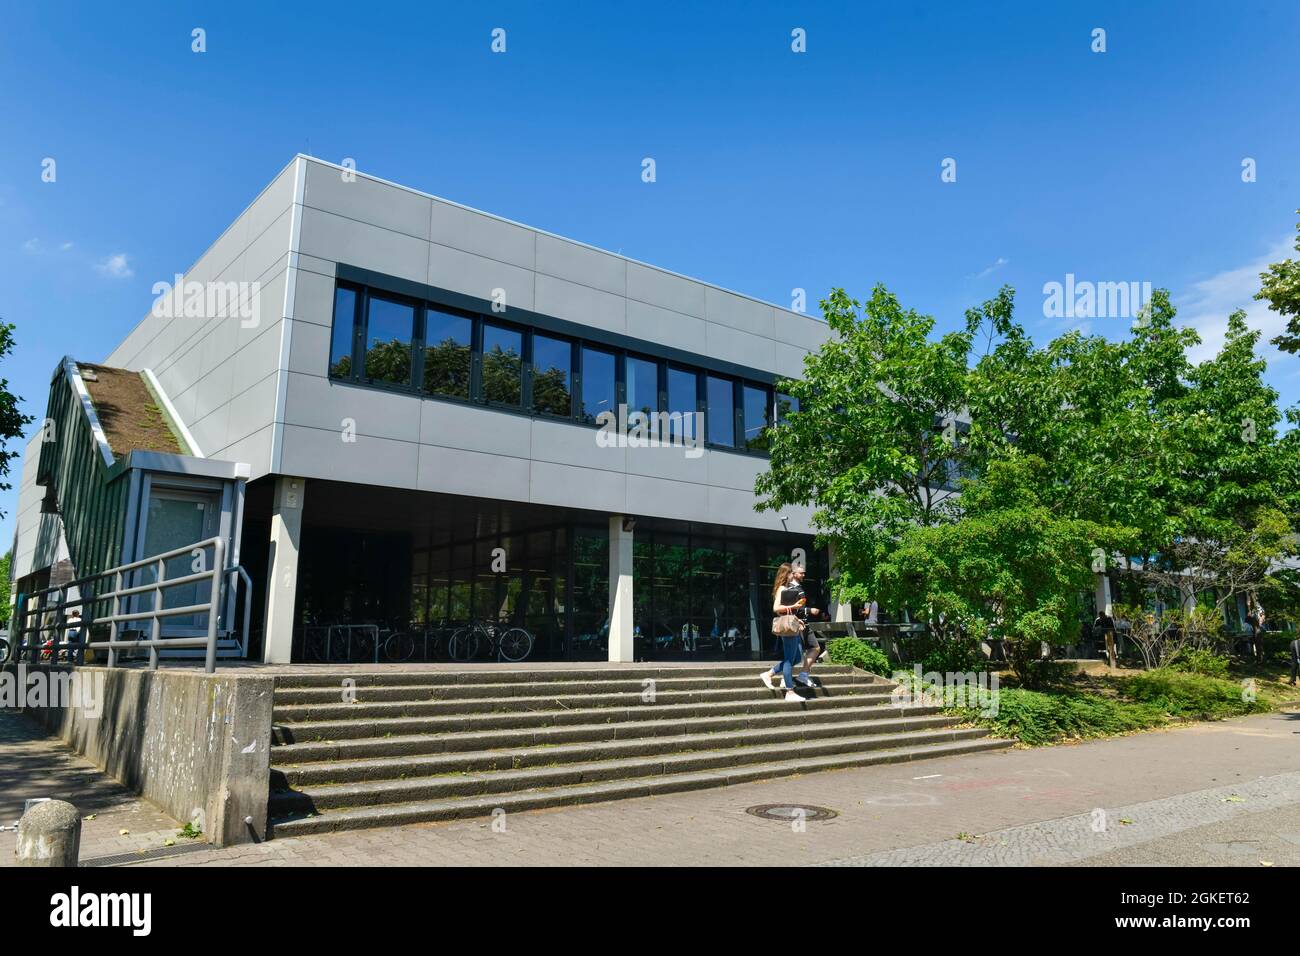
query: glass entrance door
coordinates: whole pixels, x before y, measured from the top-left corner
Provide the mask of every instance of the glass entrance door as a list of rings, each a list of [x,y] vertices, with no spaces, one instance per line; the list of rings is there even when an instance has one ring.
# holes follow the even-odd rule
[[[194,544],[218,533],[220,517],[220,498],[218,492],[154,488],[150,495],[142,556],[146,557]],[[164,590],[162,607],[171,608],[204,603],[210,599],[210,582],[200,581]],[[212,549],[204,549],[200,564],[197,556],[186,552],[165,562],[165,578],[173,579],[194,573],[198,570],[211,570]],[[163,619],[164,632],[173,635],[204,632],[207,626],[207,614],[186,614]],[[142,584],[156,581],[155,568],[147,567]],[[152,595],[144,595],[144,607],[152,607]]]

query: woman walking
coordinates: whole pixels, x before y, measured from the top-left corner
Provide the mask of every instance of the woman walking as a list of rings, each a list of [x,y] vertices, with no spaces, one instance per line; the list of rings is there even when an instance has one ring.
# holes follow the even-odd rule
[[[806,629],[798,614],[807,605],[802,586],[799,582],[802,578],[803,568],[793,568],[787,563],[781,565],[778,569],[773,589],[773,617],[772,632],[780,639],[782,654],[781,663],[761,673],[760,678],[767,688],[776,689],[773,680],[778,674],[783,675],[786,692],[784,699],[791,702],[801,702],[805,699],[795,692],[794,667],[804,659],[804,633]]]
[[[821,613],[819,609],[806,607],[807,600],[802,583],[806,572],[804,567],[796,565],[791,570],[786,596],[793,597],[799,609],[799,616],[805,618],[801,635],[802,643],[802,667],[795,679],[796,683],[809,688],[816,688],[820,683],[810,676],[810,671],[821,655],[822,649],[819,641],[806,622],[807,617],[818,617]]]

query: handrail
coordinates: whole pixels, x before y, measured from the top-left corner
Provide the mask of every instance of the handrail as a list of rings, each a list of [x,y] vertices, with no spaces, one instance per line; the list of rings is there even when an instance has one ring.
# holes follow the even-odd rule
[[[30,651],[32,664],[38,663],[40,652],[45,649],[39,638],[46,630],[54,630],[56,639],[47,646],[55,660],[60,649],[77,649],[77,663],[83,663],[85,648],[107,648],[107,666],[115,667],[118,649],[149,649],[151,671],[157,668],[159,648],[206,647],[205,672],[214,673],[223,578],[237,571],[250,586],[245,605],[243,651],[247,648],[251,580],[241,567],[226,568],[223,560],[225,543],[222,537],[213,537],[123,565],[58,586],[46,588],[26,596],[15,618],[19,639],[15,660],[21,660],[22,651]],[[203,637],[161,638],[162,619],[197,613],[207,613],[207,635]],[[163,607],[164,590],[205,580],[211,581],[207,602],[170,608]],[[211,569],[167,579],[166,562],[172,558],[209,548],[213,549]],[[86,636],[92,626],[109,624],[108,641],[60,641],[71,627],[79,627]],[[119,640],[119,624],[146,620],[151,622],[149,640]],[[69,623],[66,614],[68,607],[93,607],[111,601],[112,613],[84,619]],[[155,580],[147,585],[123,587],[123,575],[151,566],[155,567]],[[152,608],[144,611],[123,611],[122,600],[153,592]],[[97,593],[86,584],[112,575],[113,590]],[[30,616],[55,613],[55,623],[30,625]],[[67,592],[75,585],[80,596],[67,600]],[[60,597],[51,605],[43,600],[52,593]]]

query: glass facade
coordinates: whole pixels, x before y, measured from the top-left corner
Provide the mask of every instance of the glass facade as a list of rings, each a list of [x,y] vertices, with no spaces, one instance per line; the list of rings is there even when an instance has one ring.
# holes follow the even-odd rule
[[[581,390],[582,394],[581,419],[593,423],[602,412],[611,411],[616,413],[617,395],[616,356],[610,352],[585,346],[581,351],[582,359]]]
[[[522,331],[485,322],[483,328],[482,366],[483,394],[488,404],[500,404],[518,407],[522,402],[523,336]]]
[[[766,455],[767,441],[764,431],[779,414],[771,385],[526,326],[508,324],[486,315],[404,297],[341,281],[336,286],[328,371],[333,379],[441,398],[489,404],[529,414],[592,424],[603,410],[617,412],[620,402],[627,404],[630,427],[637,427],[639,416],[667,412],[671,415],[668,438],[677,441],[698,439],[696,413],[705,413],[705,439],[712,448]]]
[[[609,634],[609,547],[607,523],[598,516],[566,509],[317,481],[306,498],[296,614],[300,630],[360,625],[416,635],[419,659],[446,660],[446,635],[471,619],[525,627],[536,639],[531,660],[606,660]],[[767,659],[772,653],[770,588],[777,566],[801,549],[809,556],[807,587],[814,606],[824,607],[825,562],[808,538],[658,519],[639,519],[633,540],[634,646],[637,660]],[[373,652],[373,645],[362,645],[361,657]],[[299,641],[296,659],[306,659]]]
[[[468,399],[470,395],[473,320],[466,315],[430,308],[425,311],[425,328],[423,364],[423,388],[427,393]]]
[[[712,375],[707,375],[707,405],[705,422],[706,428],[706,440],[710,445],[735,446],[735,416],[734,389],[732,381]]]
[[[366,379],[371,382],[410,386],[412,373],[412,344],[415,332],[416,308],[412,303],[372,295],[367,314],[364,368]]]
[[[572,397],[570,389],[572,369],[572,343],[536,332],[533,337],[532,382],[532,398],[534,410],[540,413],[568,417],[572,414]]]

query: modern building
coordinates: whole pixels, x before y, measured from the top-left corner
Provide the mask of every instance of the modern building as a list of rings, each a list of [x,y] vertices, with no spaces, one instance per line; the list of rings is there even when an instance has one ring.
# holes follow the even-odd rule
[[[64,561],[64,580],[146,556],[186,535],[226,534],[230,559],[251,577],[252,656],[275,662],[316,659],[323,651],[315,636],[364,625],[397,632],[471,618],[520,624],[537,636],[533,659],[695,659],[766,656],[773,569],[792,557],[806,557],[813,582],[826,574],[827,558],[814,550],[809,511],[755,512],[754,478],[767,467],[764,432],[777,412],[776,379],[800,376],[804,357],[831,334],[821,320],[300,154],[286,167],[101,363],[67,361],[56,371],[50,400],[71,418],[53,437],[41,428],[28,445],[17,521],[14,575],[19,593],[45,585]],[[104,427],[112,400],[97,401],[92,382],[136,372],[154,419],[152,428]],[[82,428],[98,433],[92,465],[75,467],[71,433]],[[114,531],[96,536],[77,529],[107,521]],[[103,498],[93,522],[75,513]],[[231,605],[225,632],[243,615]]]

